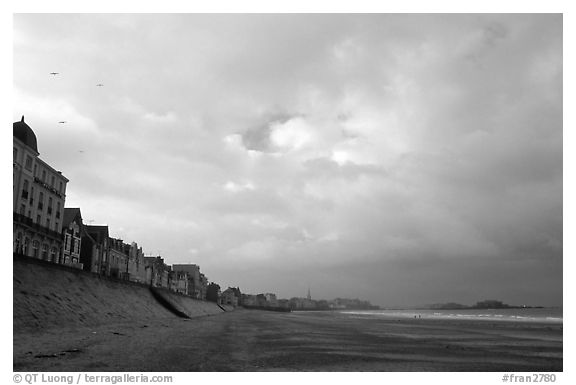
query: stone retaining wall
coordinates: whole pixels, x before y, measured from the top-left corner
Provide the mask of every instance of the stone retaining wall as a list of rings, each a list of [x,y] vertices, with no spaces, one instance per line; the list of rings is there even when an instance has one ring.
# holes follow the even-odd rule
[[[163,318],[172,318],[177,316],[160,303],[153,295],[148,286],[140,284],[106,278],[90,273],[25,257],[13,257],[13,327],[14,333],[54,328],[64,328],[122,322],[135,322],[144,323],[148,320]],[[199,300],[165,291],[165,295],[171,302],[180,307],[189,318],[207,315],[224,313],[216,304]]]

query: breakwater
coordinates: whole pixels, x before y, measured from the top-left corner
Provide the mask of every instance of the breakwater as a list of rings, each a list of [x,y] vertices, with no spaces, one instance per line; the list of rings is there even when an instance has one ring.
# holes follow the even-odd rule
[[[147,285],[112,279],[75,269],[29,258],[13,257],[13,327],[14,333],[57,328],[68,328],[80,326],[92,326],[122,322],[143,322],[167,318],[182,317],[191,318],[222,313],[225,311],[215,303],[197,300],[162,289],[151,290]]]

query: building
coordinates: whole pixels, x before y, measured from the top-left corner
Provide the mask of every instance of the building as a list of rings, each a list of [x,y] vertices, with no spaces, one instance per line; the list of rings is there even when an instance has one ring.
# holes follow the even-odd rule
[[[276,294],[272,293],[266,293],[264,294],[266,301],[267,305],[275,307],[278,306],[278,302]]]
[[[144,255],[141,247],[138,247],[138,244],[136,242],[132,242],[130,246],[129,253],[128,272],[129,276],[129,280],[136,282],[142,283],[146,282],[146,273],[144,259]]]
[[[21,121],[13,122],[13,252],[18,255],[28,256],[48,261],[57,262],[62,252],[63,243],[62,236],[62,227],[66,188],[68,179],[40,158],[37,146],[37,140],[33,130],[25,123],[23,115]]]
[[[84,225],[84,231],[82,235],[81,244],[80,262],[83,264],[83,269],[86,271],[90,271],[101,275],[108,276],[110,275],[109,258],[110,249],[109,240],[109,233],[108,226],[102,225]]]
[[[144,261],[146,272],[146,283],[154,287],[161,287],[170,289],[169,280],[170,271],[172,270],[170,266],[165,264],[163,258],[159,256],[155,257],[148,257],[144,256]]]
[[[208,280],[205,275],[200,272],[200,267],[195,264],[174,264],[172,267],[174,271],[180,271],[188,273],[189,282],[188,291],[189,295],[197,299],[206,299],[206,293],[208,284]]]
[[[250,306],[258,306],[258,301],[256,295],[250,294],[243,294],[245,293],[241,294],[241,301],[243,305]]]
[[[170,290],[174,292],[186,295],[189,295],[189,289],[188,291],[190,281],[187,272],[183,271],[176,271],[172,270],[169,275],[170,277]]]
[[[308,298],[294,297],[289,300],[290,306],[292,309],[301,310],[307,310],[316,309],[317,305],[316,301],[313,300]]]
[[[288,299],[279,299],[278,302],[277,306],[284,309],[290,309],[290,303]]]
[[[199,295],[198,299],[206,300],[208,284],[208,278],[202,273],[200,273],[200,282],[198,291]]]
[[[128,280],[128,272],[129,250],[130,246],[124,243],[122,239],[117,239],[109,236],[109,259],[108,257],[109,265],[109,276],[116,278],[124,279]]]
[[[230,305],[234,307],[237,307],[239,303],[239,298],[237,297],[236,290],[230,287],[221,293],[220,299],[220,303],[224,305]]]
[[[59,260],[54,262],[78,268],[83,270],[83,266],[80,260],[81,250],[81,242],[82,234],[84,231],[83,223],[81,213],[79,208],[65,208],[64,211],[62,227],[63,239],[63,245]]]

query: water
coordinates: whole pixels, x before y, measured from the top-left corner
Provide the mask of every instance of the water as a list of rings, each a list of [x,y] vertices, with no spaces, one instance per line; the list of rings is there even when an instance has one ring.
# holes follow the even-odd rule
[[[511,309],[468,309],[446,310],[344,310],[339,313],[356,316],[377,317],[404,318],[418,318],[418,317],[430,319],[456,319],[500,321],[531,322],[554,323],[563,323],[563,315],[562,308],[515,308]]]

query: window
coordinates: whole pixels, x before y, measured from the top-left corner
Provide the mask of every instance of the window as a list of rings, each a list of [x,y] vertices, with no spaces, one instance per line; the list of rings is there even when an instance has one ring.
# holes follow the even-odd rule
[[[54,188],[55,181],[55,177],[53,176],[51,176],[51,187]]]
[[[35,239],[32,243],[32,255],[34,258],[38,258],[39,246],[39,242],[36,240]]]
[[[59,192],[62,193],[63,193],[63,183],[61,180],[59,183]]]
[[[46,221],[46,227],[50,230],[51,230],[50,225],[50,218],[47,218]]]
[[[80,240],[81,239],[77,238],[75,240],[74,248],[74,252],[75,254],[79,254],[80,252]]]
[[[13,147],[13,161],[14,163],[17,162],[18,153],[18,149],[15,147]]]
[[[39,194],[38,209],[40,210],[44,209],[43,208],[44,195],[43,192],[40,192]]]
[[[30,239],[27,237],[25,237],[23,247],[23,254],[27,256],[28,254],[28,250]]]
[[[53,202],[52,197],[49,197],[48,201],[48,205],[47,210],[48,215],[51,215],[52,213],[52,204]]]
[[[34,188],[32,185],[31,190],[31,191],[29,203],[31,205],[33,205],[34,201]]]
[[[23,252],[22,251],[22,233],[20,232],[18,232],[15,240],[14,251],[14,252],[19,253]]]
[[[38,165],[34,164],[34,168],[33,175],[35,178],[37,175],[37,166]]]
[[[61,217],[60,216],[61,206],[59,200],[56,205],[56,217],[57,219]]]
[[[37,215],[36,222],[37,224],[41,224],[41,215]]]
[[[26,158],[25,168],[31,171],[32,169],[32,163],[33,161],[31,156],[29,155],[27,155]]]
[[[57,263],[56,257],[57,249],[54,247],[53,246],[50,250],[50,261]]]
[[[42,246],[42,250],[41,259],[43,260],[47,260],[48,258],[48,244],[43,244]]]
[[[25,204],[21,204],[20,210],[20,214],[23,215],[25,214],[26,206]]]
[[[59,223],[57,220],[55,223],[55,231],[60,232],[59,227]]]
[[[28,180],[25,179],[23,183],[22,196],[23,199],[28,199],[28,192],[29,184]]]
[[[71,238],[69,233],[67,231],[65,234],[65,241],[64,250],[66,251],[70,251],[70,246],[71,248],[70,242],[71,244]]]

